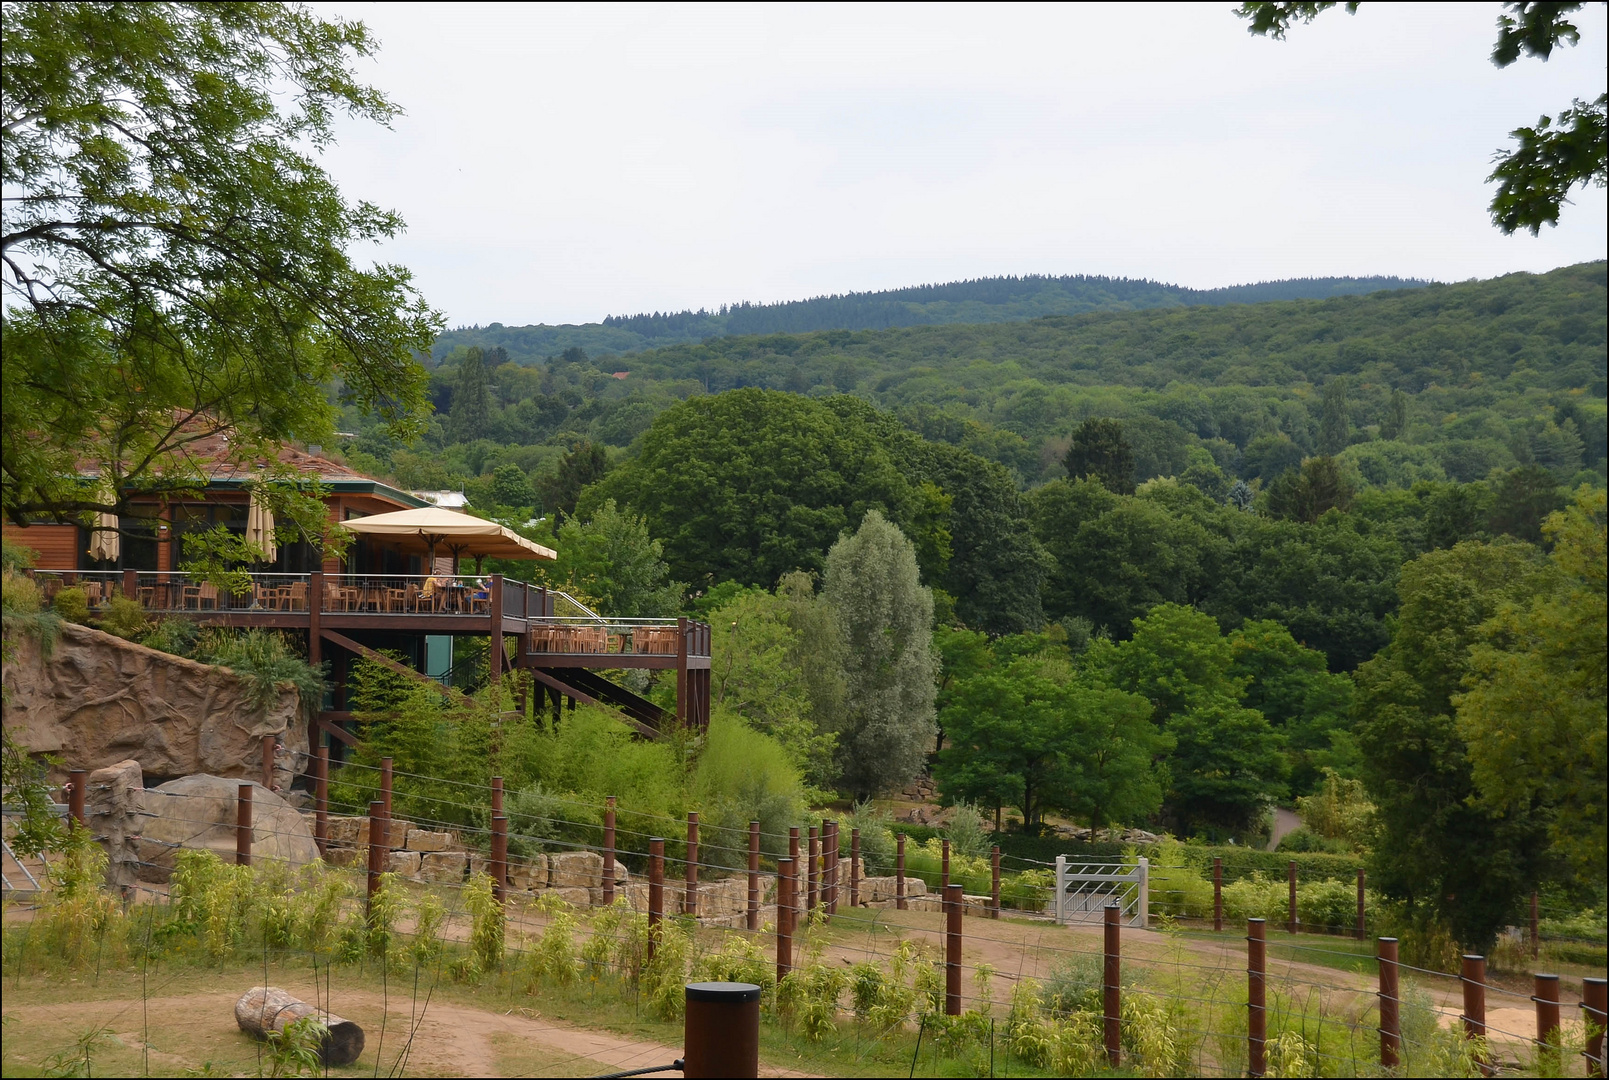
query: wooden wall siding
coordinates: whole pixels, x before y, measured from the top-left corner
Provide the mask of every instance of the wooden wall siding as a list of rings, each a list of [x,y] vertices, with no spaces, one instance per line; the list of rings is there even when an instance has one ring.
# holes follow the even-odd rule
[[[5,522],[3,526],[4,540],[30,548],[37,552],[36,568],[51,570],[74,570],[78,568],[78,543],[79,531],[77,525],[37,524],[24,527]]]

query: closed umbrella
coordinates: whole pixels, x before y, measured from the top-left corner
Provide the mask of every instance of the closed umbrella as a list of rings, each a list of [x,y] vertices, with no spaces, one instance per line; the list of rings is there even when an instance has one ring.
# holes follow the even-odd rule
[[[89,541],[88,554],[92,560],[114,562],[120,557],[119,517],[115,514],[102,512],[97,514]],[[98,493],[100,501],[108,503],[114,501],[113,493],[108,485],[102,487]]]
[[[245,538],[247,542],[260,548],[264,553],[264,562],[274,562],[277,558],[277,547],[275,539],[275,521],[272,512],[254,491],[248,514]]]

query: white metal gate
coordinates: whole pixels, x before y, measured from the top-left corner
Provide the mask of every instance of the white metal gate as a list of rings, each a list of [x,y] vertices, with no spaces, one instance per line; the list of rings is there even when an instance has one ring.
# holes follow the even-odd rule
[[[1119,907],[1121,920],[1128,925],[1143,928],[1148,925],[1148,889],[1149,867],[1148,858],[1140,857],[1136,865],[1119,862],[1072,862],[1065,856],[1058,856],[1055,863],[1055,895],[1054,914],[1057,921],[1064,923],[1098,923],[1104,921],[1104,909],[1113,903]]]

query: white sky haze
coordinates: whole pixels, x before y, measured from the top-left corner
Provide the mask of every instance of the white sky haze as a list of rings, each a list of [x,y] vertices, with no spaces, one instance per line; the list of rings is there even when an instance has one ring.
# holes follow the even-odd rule
[[[410,229],[379,254],[412,267],[423,293],[453,324],[587,322],[614,314],[778,300],[1001,274],[1110,274],[1205,287],[1300,276],[1394,274],[1454,281],[1604,258],[1609,225],[1603,189],[1577,190],[1557,229],[1505,238],[1488,221],[1490,159],[1513,128],[1603,92],[1609,60],[1602,3],[1578,13],[1582,44],[1500,70],[1488,62],[1499,4],[1363,4],[1355,16],[1336,8],[1279,42],[1250,36],[1229,5],[838,6],[320,5],[371,25],[383,48],[360,72],[407,110],[391,131],[349,123],[325,162],[348,195],[401,211]]]

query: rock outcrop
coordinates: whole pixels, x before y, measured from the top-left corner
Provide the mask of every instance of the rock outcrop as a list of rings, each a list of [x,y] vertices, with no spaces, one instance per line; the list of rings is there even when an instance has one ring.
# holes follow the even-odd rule
[[[201,774],[173,780],[142,792],[143,825],[138,842],[141,879],[158,883],[169,879],[180,849],[207,849],[232,863],[236,853],[237,802],[240,780]],[[253,865],[276,863],[295,869],[319,858],[312,833],[302,815],[278,795],[253,782],[252,851]]]
[[[84,626],[66,624],[47,658],[33,639],[17,634],[14,655],[4,666],[4,726],[29,751],[58,755],[64,768],[101,769],[132,758],[148,777],[177,777],[203,773],[224,777],[261,778],[262,736],[276,735],[284,748],[276,756],[275,786],[287,791],[294,776],[307,767],[307,726],[299,722],[298,692],[286,683],[268,708],[253,707],[243,680],[229,670],[171,655]],[[65,773],[56,769],[55,781],[65,780]]]

